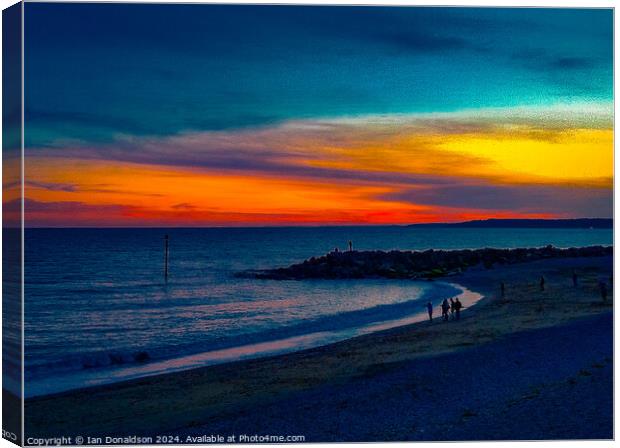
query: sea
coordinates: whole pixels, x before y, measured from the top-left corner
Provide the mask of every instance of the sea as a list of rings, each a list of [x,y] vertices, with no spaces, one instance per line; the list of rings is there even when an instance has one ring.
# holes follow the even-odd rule
[[[25,397],[33,397],[226,362],[290,352],[315,347],[376,331],[426,319],[425,304],[430,301],[437,305],[445,298],[459,295],[469,308],[481,297],[450,281],[421,281],[377,279],[278,281],[237,277],[238,272],[291,265],[336,249],[347,250],[351,240],[354,250],[402,250],[534,247],[546,246],[569,247],[613,244],[612,229],[488,229],[385,226],[316,227],[121,229],[29,229],[25,230]],[[169,276],[164,279],[164,236],[169,235]]]

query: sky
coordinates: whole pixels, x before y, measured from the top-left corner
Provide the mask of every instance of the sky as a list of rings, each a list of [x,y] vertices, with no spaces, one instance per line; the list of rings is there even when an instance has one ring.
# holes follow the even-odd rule
[[[60,4],[26,3],[25,8],[25,219],[28,226],[232,226],[401,224],[493,218],[539,218],[612,217],[613,149],[613,18],[611,9],[544,9],[297,6]],[[9,214],[17,198],[8,197]]]

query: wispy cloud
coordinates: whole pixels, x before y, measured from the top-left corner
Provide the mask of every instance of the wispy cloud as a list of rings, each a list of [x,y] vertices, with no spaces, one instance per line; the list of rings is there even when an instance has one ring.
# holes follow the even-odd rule
[[[337,178],[373,182],[424,183],[442,182],[441,178],[456,176],[479,176],[487,178],[502,178],[502,182],[516,182],[519,178],[546,183],[588,181],[587,176],[583,179],[573,179],[563,165],[569,158],[551,158],[548,162],[558,165],[557,176],[546,176],[535,162],[530,169],[524,163],[519,172],[510,167],[503,169],[497,157],[513,142],[519,142],[524,157],[527,142],[536,143],[538,151],[557,150],[568,143],[603,137],[598,131],[610,130],[612,126],[612,108],[610,103],[575,103],[541,107],[525,107],[467,110],[450,113],[377,115],[289,121],[275,126],[233,131],[191,133],[170,137],[124,137],[109,145],[76,145],[60,148],[33,148],[30,153],[34,156],[105,160],[150,165],[172,166],[194,170],[212,170],[257,173],[269,175],[325,179]],[[497,143],[497,155],[466,149],[468,142]],[[590,154],[582,153],[575,156],[591,162]],[[591,141],[598,151],[603,142]],[[610,147],[604,147],[602,151],[611,154]],[[584,128],[595,132],[584,135]],[[599,181],[593,173],[590,180]]]
[[[450,113],[371,115],[325,119],[294,120],[272,126],[241,130],[188,133],[171,137],[124,137],[112,144],[30,148],[28,196],[40,202],[60,203],[66,200],[75,210],[89,203],[84,216],[100,213],[114,213],[120,221],[159,222],[163,219],[180,222],[224,223],[226,219],[238,222],[278,220],[282,223],[355,222],[398,222],[492,216],[608,216],[611,212],[613,137],[610,103],[588,103],[535,107],[471,110]],[[32,214],[62,214],[61,209],[33,208]],[[107,210],[113,204],[121,208]]]
[[[59,191],[72,192],[76,191],[78,187],[74,184],[62,183],[44,182],[29,180],[25,182],[26,187],[39,188],[52,191]]]
[[[609,189],[592,189],[546,186],[510,186],[479,183],[475,184],[460,183],[451,185],[415,188],[400,191],[383,196],[383,199],[401,201],[432,206],[469,208],[493,211],[507,211],[533,213],[547,213],[560,216],[613,216],[613,191]]]

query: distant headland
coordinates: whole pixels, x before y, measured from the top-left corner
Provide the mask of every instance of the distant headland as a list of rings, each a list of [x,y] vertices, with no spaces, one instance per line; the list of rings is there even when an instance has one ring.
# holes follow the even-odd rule
[[[590,228],[601,229],[609,229],[613,228],[613,219],[609,218],[580,218],[576,219],[496,219],[476,220],[454,223],[430,223],[412,224],[407,227],[439,227],[443,228],[447,227],[460,228],[555,228],[578,229],[586,229]]]

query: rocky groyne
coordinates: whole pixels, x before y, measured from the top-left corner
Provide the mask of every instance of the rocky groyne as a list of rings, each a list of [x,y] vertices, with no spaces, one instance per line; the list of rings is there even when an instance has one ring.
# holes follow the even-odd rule
[[[429,279],[457,274],[469,268],[476,266],[491,268],[495,265],[511,264],[550,258],[591,257],[613,255],[613,246],[595,246],[561,249],[550,246],[539,248],[496,249],[490,248],[467,250],[383,251],[364,251],[332,252],[319,257],[313,257],[301,263],[285,267],[265,270],[245,271],[238,276],[265,279],[290,280],[313,279],[351,279],[374,278],[415,279]]]

